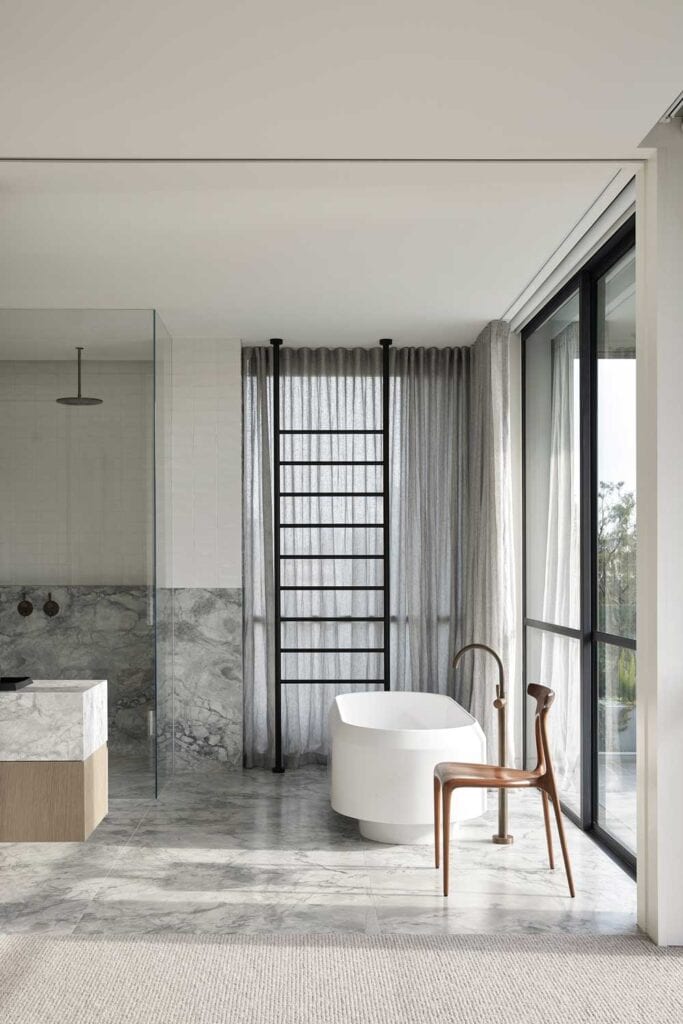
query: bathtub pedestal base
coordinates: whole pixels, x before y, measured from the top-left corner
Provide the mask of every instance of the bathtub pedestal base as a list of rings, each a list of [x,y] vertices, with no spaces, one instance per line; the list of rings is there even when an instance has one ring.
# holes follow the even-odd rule
[[[406,825],[364,821],[360,820],[359,829],[363,838],[376,842],[395,845],[423,845],[432,844],[434,840],[434,827],[432,823],[424,825]]]

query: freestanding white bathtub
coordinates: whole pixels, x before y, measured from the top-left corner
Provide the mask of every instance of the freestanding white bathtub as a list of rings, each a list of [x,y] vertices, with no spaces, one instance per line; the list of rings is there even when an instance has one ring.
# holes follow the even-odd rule
[[[433,768],[438,761],[449,760],[482,763],[486,761],[486,739],[477,721],[457,703],[447,696],[415,692],[356,693],[336,696],[329,715],[330,745],[331,805],[338,813],[359,819],[360,832],[366,838],[384,843],[415,844],[433,842]],[[465,789],[454,792],[452,804],[452,821],[461,821],[481,815],[486,809],[486,790]]]

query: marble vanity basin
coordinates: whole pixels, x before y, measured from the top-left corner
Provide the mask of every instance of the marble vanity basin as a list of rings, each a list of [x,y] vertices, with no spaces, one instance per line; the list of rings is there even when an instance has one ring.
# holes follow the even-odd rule
[[[34,680],[30,685],[20,690],[0,693],[0,761],[83,761],[107,742],[107,680],[66,681],[62,680]]]
[[[107,680],[35,680],[19,691],[0,691],[0,842],[41,841],[80,841],[86,839],[107,813],[108,764],[107,749]]]

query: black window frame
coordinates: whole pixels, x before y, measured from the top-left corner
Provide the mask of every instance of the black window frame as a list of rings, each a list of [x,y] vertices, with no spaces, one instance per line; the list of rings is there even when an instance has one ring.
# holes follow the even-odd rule
[[[611,237],[545,304],[521,332],[521,353],[522,505],[522,598],[523,641],[522,648],[524,702],[527,683],[527,633],[529,628],[543,630],[581,641],[580,695],[581,719],[581,786],[579,814],[563,804],[564,813],[613,857],[635,879],[637,866],[635,855],[598,823],[598,695],[597,656],[598,644],[605,643],[636,651],[635,640],[598,631],[597,558],[598,486],[597,414],[598,408],[597,370],[598,366],[598,311],[597,292],[599,279],[636,247],[635,215],[632,215]],[[526,343],[539,327],[573,295],[579,293],[579,326],[580,548],[581,583],[580,588],[580,626],[576,629],[530,618],[527,613],[527,541],[526,504],[527,500],[526,431]],[[527,760],[528,740],[525,716],[523,734],[524,764]]]

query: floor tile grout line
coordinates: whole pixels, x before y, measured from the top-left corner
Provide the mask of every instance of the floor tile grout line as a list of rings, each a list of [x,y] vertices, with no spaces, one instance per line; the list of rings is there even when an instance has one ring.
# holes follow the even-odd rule
[[[68,932],[71,935],[75,934],[83,919],[106,885],[115,870],[118,863],[129,844],[144,820],[151,804],[150,803],[135,826],[118,849],[117,855],[111,858],[111,863],[109,868],[103,875],[99,884],[88,901],[86,902],[82,912],[74,924],[72,931]]]

